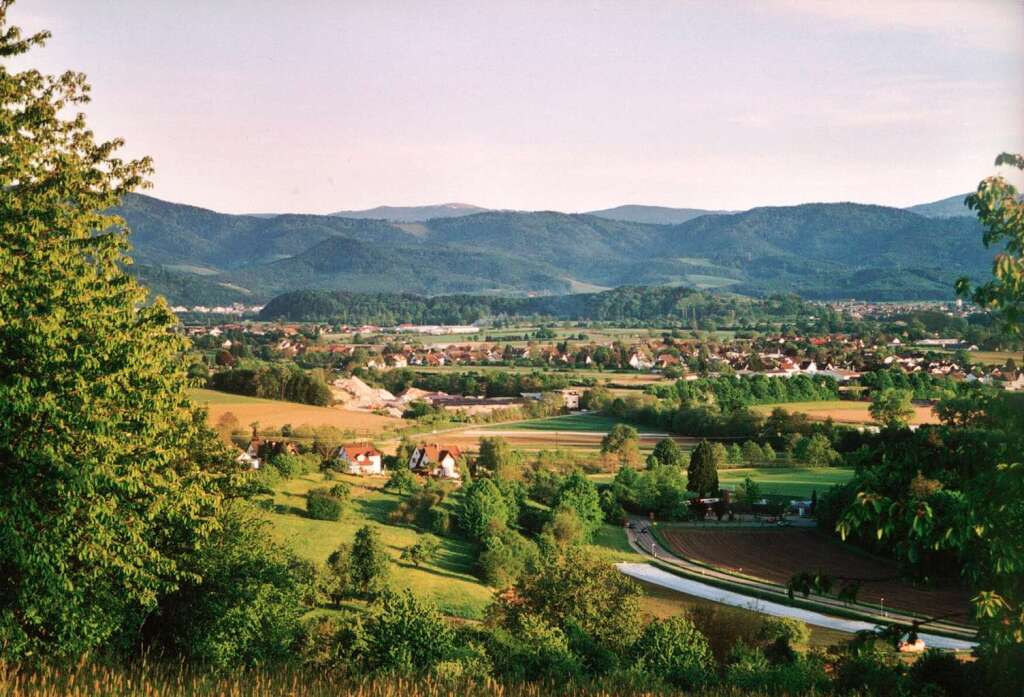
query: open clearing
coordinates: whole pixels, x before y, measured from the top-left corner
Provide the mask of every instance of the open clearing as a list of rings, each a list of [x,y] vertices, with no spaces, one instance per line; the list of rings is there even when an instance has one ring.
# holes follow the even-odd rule
[[[776,407],[782,408],[789,412],[806,414],[810,420],[824,421],[831,417],[836,423],[861,424],[870,424],[874,423],[869,411],[870,404],[866,402],[838,400],[798,402],[758,405],[752,406],[751,410],[766,416]],[[915,416],[911,420],[911,424],[932,424],[940,422],[930,406],[915,406]]]
[[[861,586],[857,601],[896,608],[926,615],[964,614],[954,620],[964,623],[969,615],[968,594],[951,583],[931,588],[920,588],[898,578],[895,564],[868,556],[812,530],[762,530],[754,528],[711,529],[662,526],[658,530],[675,552],[683,556],[717,568],[784,585],[799,571],[823,572],[839,577],[866,579]]]
[[[327,425],[354,432],[358,436],[370,437],[386,431],[400,428],[407,423],[400,419],[363,412],[352,411],[334,407],[322,407],[297,403],[256,398],[203,389],[190,390],[192,400],[208,407],[210,424],[214,424],[226,412],[233,413],[244,427],[255,421],[265,427],[276,428],[285,424],[319,426]]]

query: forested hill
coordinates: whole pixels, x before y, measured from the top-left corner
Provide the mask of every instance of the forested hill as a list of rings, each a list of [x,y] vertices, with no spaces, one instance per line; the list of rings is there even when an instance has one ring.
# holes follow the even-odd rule
[[[704,215],[673,225],[659,225],[556,212],[484,211],[465,216],[406,222],[311,215],[234,216],[135,195],[116,210],[130,223],[138,275],[174,303],[263,302],[283,292],[306,288],[368,292],[412,292],[424,295],[447,294],[546,295],[633,285],[678,285],[758,296],[793,292],[816,299],[852,297],[877,300],[950,298],[955,279],[963,274],[981,278],[990,271],[992,254],[983,248],[977,221],[964,217],[929,218],[901,209],[846,203],[759,208],[739,213]]]
[[[808,309],[802,301],[792,296],[779,296],[763,300],[757,300],[713,294],[682,287],[624,287],[605,292],[541,297],[522,298],[470,295],[455,295],[427,297],[408,294],[363,294],[344,291],[297,291],[284,294],[271,300],[260,313],[261,320],[322,321],[352,325],[367,324],[390,326],[402,323],[427,324],[467,324],[483,319],[520,317],[619,322],[674,321],[706,327],[709,323],[726,324],[746,321],[755,322],[766,318],[783,319],[808,314]]]

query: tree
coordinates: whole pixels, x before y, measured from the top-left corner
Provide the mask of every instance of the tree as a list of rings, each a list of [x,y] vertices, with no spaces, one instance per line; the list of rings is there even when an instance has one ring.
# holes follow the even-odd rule
[[[713,495],[719,491],[718,468],[720,462],[710,443],[706,440],[702,440],[691,454],[689,466],[687,472],[687,490],[694,492],[699,496]]]
[[[515,585],[516,594],[499,597],[494,608],[494,616],[511,629],[515,629],[521,616],[531,614],[541,617],[545,622],[564,631],[574,625],[598,643],[622,653],[639,637],[642,627],[639,602],[643,592],[636,582],[620,573],[611,565],[588,553],[584,547],[569,547],[563,553],[543,557],[535,571],[523,575]]]
[[[579,471],[575,471],[563,480],[552,502],[552,510],[557,511],[564,508],[574,512],[584,527],[584,536],[589,540],[592,535],[600,526],[603,520],[604,516],[600,503],[600,496],[595,484]]]
[[[424,563],[428,563],[435,558],[440,550],[441,543],[439,539],[433,535],[429,534],[419,535],[415,543],[405,548],[402,552],[401,559],[412,562],[417,567]]]
[[[519,452],[514,450],[506,440],[500,437],[488,438],[480,438],[479,454],[477,460],[477,467],[492,473],[498,478],[519,481],[522,477],[522,456]]]
[[[661,466],[682,467],[685,461],[685,456],[682,450],[674,440],[670,438],[664,438],[656,444],[648,461],[651,464],[655,464]]]
[[[909,390],[893,389],[886,389],[876,394],[872,401],[869,410],[873,419],[887,428],[905,428],[915,413],[912,403],[913,392]]]
[[[340,519],[344,510],[344,501],[337,496],[333,495],[329,488],[318,488],[307,492],[306,503],[307,512],[311,518],[318,520],[335,521]]]
[[[772,447],[770,443],[765,443],[761,448],[764,461],[768,464],[774,464],[776,459],[777,459],[777,455],[775,451]]]
[[[601,445],[601,450],[602,454],[619,454],[626,448],[628,443],[632,442],[635,444],[639,436],[638,432],[634,427],[621,423],[616,425],[602,438]]]
[[[350,566],[350,578],[353,589],[358,593],[364,596],[374,596],[378,594],[386,587],[390,572],[390,559],[377,531],[374,527],[367,525],[357,530],[352,547]]]
[[[835,464],[840,458],[839,452],[835,451],[827,437],[819,432],[809,436],[801,437],[797,442],[793,453],[795,458],[812,466],[825,467]]]
[[[738,494],[740,499],[748,509],[753,509],[757,502],[761,500],[762,496],[761,488],[751,477],[747,476],[744,480],[739,488]]]
[[[0,656],[77,656],[113,643],[117,634],[131,640],[161,597],[193,578],[183,561],[216,531],[219,496],[213,470],[227,471],[231,457],[205,424],[205,414],[189,401],[184,363],[188,342],[171,331],[178,323],[162,298],[147,303],[147,291],[125,272],[128,230],[121,219],[104,213],[143,183],[152,170],[149,158],[125,161],[117,157],[121,139],[97,143],[78,109],[88,101],[88,85],[80,72],[47,77],[35,69],[12,73],[4,63],[0,72],[0,502]],[[0,0],[0,55],[7,59],[44,45],[48,31],[26,36],[6,22],[11,0]]]
[[[955,285],[957,293],[989,311],[997,320],[1004,331],[1011,336],[1018,337],[1024,334],[1024,205],[1016,188],[1002,176],[992,176],[982,181],[975,192],[966,198],[966,205],[976,212],[984,229],[983,240],[986,247],[1004,242],[1004,250],[997,254],[993,262],[993,279],[983,284],[973,287],[969,278],[960,278]],[[1024,155],[1003,153],[996,158],[995,165],[1024,170]]]
[[[337,603],[350,594],[352,589],[351,566],[352,560],[351,553],[352,547],[347,543],[342,543],[329,556],[327,560],[327,574],[326,581],[327,593],[332,602]]]
[[[634,667],[677,688],[688,690],[699,689],[713,680],[716,665],[709,641],[684,614],[664,619],[656,619],[648,624],[631,651]]]
[[[747,441],[743,443],[742,450],[742,457],[744,462],[748,464],[757,464],[763,461],[765,458],[764,454],[760,446],[755,441]]]
[[[457,511],[458,524],[470,538],[477,541],[483,540],[495,522],[501,525],[506,525],[512,520],[513,516],[506,498],[491,479],[477,479],[465,489]]]

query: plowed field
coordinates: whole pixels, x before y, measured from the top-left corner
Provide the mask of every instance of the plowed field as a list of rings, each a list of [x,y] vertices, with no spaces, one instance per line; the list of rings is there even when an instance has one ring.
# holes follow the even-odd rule
[[[785,585],[793,574],[803,571],[821,571],[836,576],[887,580],[868,581],[862,584],[858,598],[863,603],[880,604],[884,598],[884,607],[901,609],[922,614],[937,615],[961,612],[967,613],[969,608],[968,594],[951,583],[933,588],[918,588],[905,581],[891,578],[896,575],[896,567],[888,562],[868,557],[810,530],[746,529],[714,530],[677,528],[660,531],[674,550],[682,556],[724,569],[772,582]],[[967,614],[952,619],[961,623],[967,623]]]

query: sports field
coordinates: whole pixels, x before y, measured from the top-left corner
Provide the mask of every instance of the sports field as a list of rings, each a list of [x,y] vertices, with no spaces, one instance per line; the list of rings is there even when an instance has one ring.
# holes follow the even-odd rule
[[[679,555],[720,568],[784,585],[798,571],[824,572],[837,577],[863,579],[857,601],[929,615],[963,614],[954,620],[965,624],[969,607],[968,594],[951,582],[931,588],[916,587],[898,577],[896,564],[869,556],[813,530],[731,528],[716,529],[672,527],[662,525],[658,531]]]
[[[835,422],[862,425],[874,423],[869,411],[870,404],[867,402],[838,400],[799,402],[757,405],[751,407],[752,411],[765,415],[769,415],[774,408],[779,407],[789,412],[806,414],[810,420],[824,421],[831,417]],[[938,419],[930,406],[915,406],[915,417],[910,420],[912,424],[938,423]]]
[[[231,412],[243,427],[257,421],[262,427],[277,428],[285,424],[295,426],[308,425],[313,427],[327,425],[354,432],[358,436],[369,437],[404,426],[406,422],[400,419],[363,412],[358,412],[335,407],[322,407],[297,403],[256,398],[203,389],[192,389],[189,393],[194,401],[208,407],[210,424],[215,424],[224,413]]]

